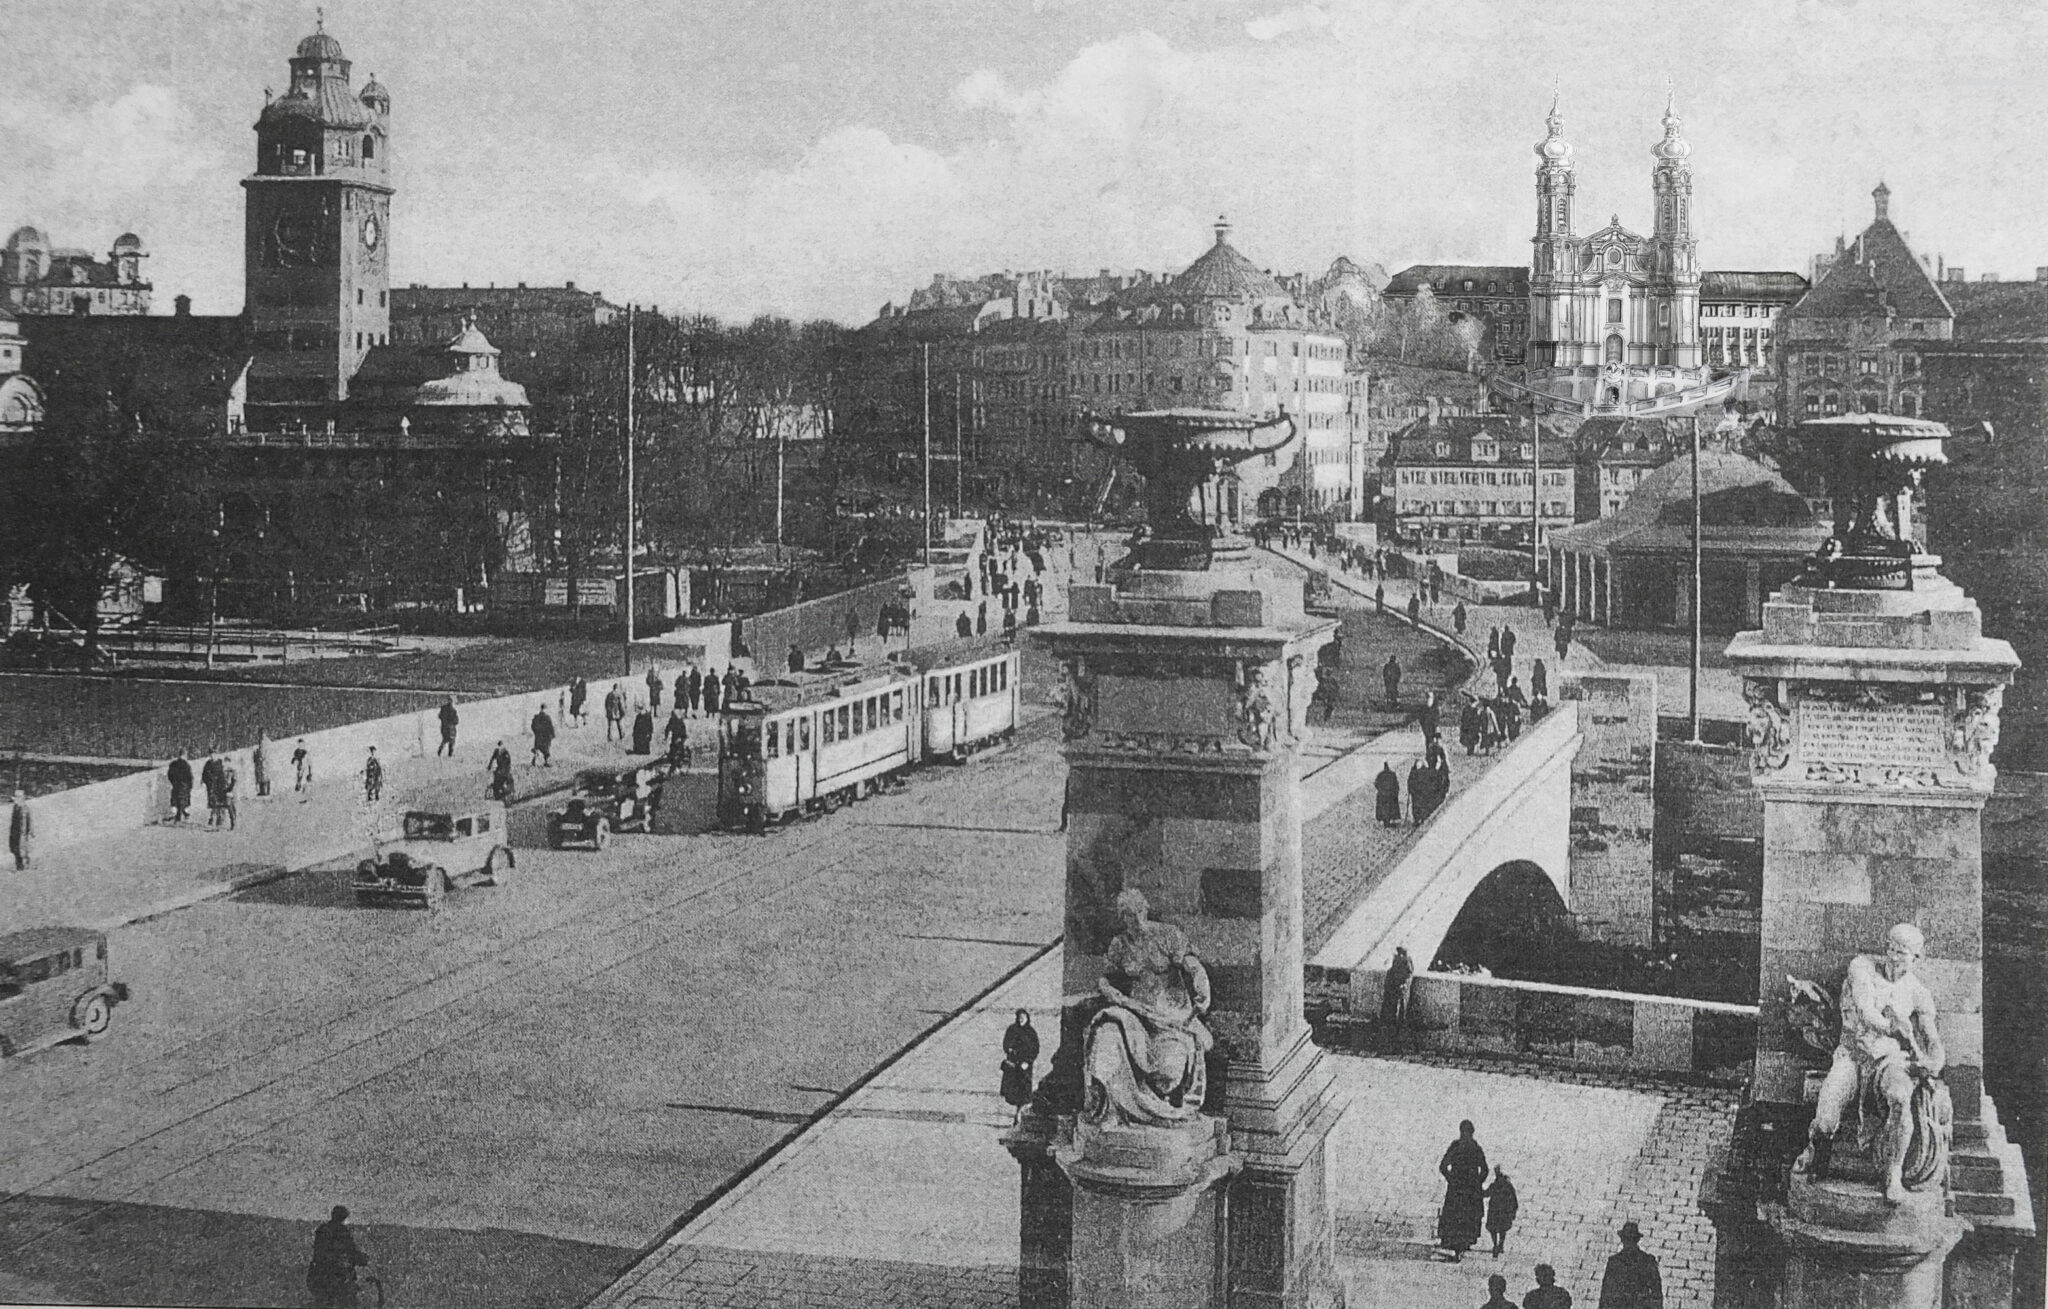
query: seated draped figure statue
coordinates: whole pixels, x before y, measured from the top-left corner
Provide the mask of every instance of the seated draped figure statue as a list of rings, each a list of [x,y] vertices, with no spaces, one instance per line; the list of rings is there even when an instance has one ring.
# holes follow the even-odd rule
[[[1142,893],[1132,888],[1117,896],[1116,910],[1121,928],[1107,952],[1108,972],[1097,987],[1106,1004],[1090,1021],[1085,1049],[1085,1097],[1082,1116],[1088,1122],[1164,1126],[1187,1122],[1198,1116],[1206,1090],[1205,1057],[1214,1041],[1202,1019],[1211,1005],[1208,974],[1177,926],[1147,919],[1148,905]],[[1110,978],[1122,976],[1129,990],[1119,989]]]

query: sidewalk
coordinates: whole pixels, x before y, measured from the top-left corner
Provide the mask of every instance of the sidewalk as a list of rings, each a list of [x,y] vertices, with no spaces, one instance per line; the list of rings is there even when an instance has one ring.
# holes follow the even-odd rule
[[[110,930],[365,850],[378,832],[395,826],[408,804],[425,796],[486,795],[485,765],[496,739],[460,737],[457,757],[386,758],[382,799],[375,807],[365,802],[360,759],[314,758],[315,781],[303,795],[291,790],[291,740],[272,742],[273,795],[258,799],[249,770],[241,770],[237,788],[237,826],[232,830],[207,829],[204,790],[195,785],[192,821],[181,825],[164,821],[39,853],[28,870],[0,872],[0,924],[7,930],[64,923]],[[582,727],[562,726],[550,768],[527,767],[529,740],[506,740],[515,760],[515,802],[568,787],[577,769],[632,762],[621,741],[606,742],[601,712]],[[693,738],[704,719],[691,719]]]
[[[1355,1309],[1477,1304],[1489,1273],[1501,1272],[1518,1298],[1533,1284],[1532,1265],[1550,1261],[1578,1302],[1591,1303],[1621,1220],[1636,1217],[1663,1264],[1667,1306],[1708,1309],[1713,1261],[1711,1228],[1693,1204],[1700,1176],[1732,1118],[1735,1093],[1466,1059],[1330,1057],[1349,1107],[1330,1138],[1330,1180],[1339,1269]],[[1017,1008],[1027,1009],[1041,1033],[1057,1034],[1061,954],[1056,950],[1037,959],[912,1050],[720,1198],[590,1303],[592,1309],[694,1309],[698,1306],[1008,1306],[1017,1303],[1017,1254],[1021,1217],[1018,1166],[998,1140],[1012,1113],[996,1093],[1000,1036]],[[1461,1117],[1474,1119],[1487,1154],[1517,1179],[1523,1209],[1503,1260],[1477,1252],[1458,1265],[1431,1259],[1441,1187],[1434,1165]]]

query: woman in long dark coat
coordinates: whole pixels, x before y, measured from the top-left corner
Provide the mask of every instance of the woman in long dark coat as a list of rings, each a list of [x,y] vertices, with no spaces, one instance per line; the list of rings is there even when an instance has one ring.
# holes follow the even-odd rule
[[[1401,819],[1401,783],[1390,762],[1385,762],[1381,771],[1375,778],[1375,814],[1377,822],[1389,826],[1397,825]]]
[[[1039,1039],[1027,1010],[1021,1008],[1016,1011],[1013,1023],[1005,1032],[1002,1040],[1001,1095],[1005,1102],[1015,1107],[1020,1118],[1021,1109],[1031,1101],[1033,1065],[1040,1051]]]
[[[1467,1119],[1459,1124],[1459,1138],[1448,1147],[1439,1164],[1439,1171],[1447,1186],[1438,1224],[1438,1245],[1451,1252],[1453,1260],[1457,1260],[1478,1241],[1484,1216],[1485,1201],[1484,1188],[1489,1172],[1485,1154],[1474,1137],[1475,1126]]]

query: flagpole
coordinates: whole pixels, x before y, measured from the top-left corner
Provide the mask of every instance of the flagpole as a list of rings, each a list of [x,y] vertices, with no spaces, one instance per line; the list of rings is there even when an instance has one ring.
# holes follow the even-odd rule
[[[624,539],[624,643],[623,648],[624,672],[629,676],[632,671],[632,648],[635,637],[634,569],[635,557],[635,453],[634,449],[636,356],[635,349],[635,309],[629,304],[628,316],[625,414],[625,479],[626,483]]]

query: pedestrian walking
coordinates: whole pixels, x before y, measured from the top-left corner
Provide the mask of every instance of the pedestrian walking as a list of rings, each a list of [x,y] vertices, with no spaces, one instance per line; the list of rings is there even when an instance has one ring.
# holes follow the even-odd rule
[[[956,637],[961,638],[971,638],[974,634],[973,621],[964,610],[958,615],[955,625]]]
[[[715,670],[708,671],[703,681],[701,691],[704,713],[708,716],[716,716],[721,702],[720,695],[720,682]]]
[[[1479,1309],[1517,1309],[1516,1304],[1506,1296],[1507,1281],[1505,1277],[1499,1274],[1493,1274],[1488,1277],[1489,1298]]]
[[[1476,698],[1468,693],[1463,700],[1459,721],[1459,738],[1468,756],[1473,756],[1481,742],[1483,733],[1483,722],[1480,706]]]
[[[1441,604],[1441,583],[1439,579],[1433,577],[1428,586],[1430,604],[1435,607]]]
[[[492,780],[488,792],[490,798],[501,801],[509,801],[513,793],[513,762],[511,753],[501,739],[497,744],[488,762],[487,771]]]
[[[1517,641],[1517,635],[1511,626],[1504,624],[1501,629],[1500,646],[1500,652],[1503,658],[1512,661],[1516,655]]]
[[[167,776],[170,788],[171,823],[183,823],[188,820],[193,784],[193,771],[189,762],[181,752],[167,766]]]
[[[648,688],[649,696],[648,704],[651,712],[658,712],[661,706],[662,693],[665,683],[656,668],[650,667],[645,680]]]
[[[1560,621],[1555,631],[1554,644],[1558,660],[1561,664],[1566,661],[1569,648],[1573,638],[1573,627],[1568,621]]]
[[[1033,1091],[1032,1078],[1034,1064],[1040,1052],[1040,1042],[1027,1010],[1019,1007],[1015,1012],[1013,1023],[1005,1030],[1001,1045],[1003,1057],[1000,1068],[1000,1092],[1003,1100],[1015,1108],[1014,1121],[1021,1118],[1021,1109],[1030,1103]]]
[[[1436,691],[1432,690],[1426,694],[1425,702],[1418,714],[1418,723],[1426,745],[1434,745],[1440,732],[1439,710]]]
[[[1328,665],[1319,664],[1315,670],[1316,682],[1311,694],[1310,709],[1320,709],[1325,723],[1329,722],[1333,716],[1338,697],[1338,682],[1336,669]]]
[[[1407,607],[1407,615],[1411,625],[1420,628],[1420,596],[1418,587],[1417,593],[1411,593]]]
[[[349,1214],[347,1207],[336,1205],[331,1211],[330,1220],[316,1229],[312,1256],[306,1276],[307,1291],[317,1309],[353,1309],[356,1304],[356,1269],[369,1263],[368,1257],[361,1252],[346,1225]]]
[[[17,786],[13,792],[9,826],[9,849],[17,871],[29,869],[32,860],[34,833],[33,817],[24,788]]]
[[[548,713],[546,706],[543,702],[530,722],[532,742],[530,758],[530,765],[551,766],[551,750],[556,731],[555,725]]]
[[[1402,677],[1402,670],[1396,655],[1391,654],[1382,669],[1383,683],[1389,708],[1398,709],[1400,701],[1400,688]]]
[[[376,747],[373,745],[368,748],[368,754],[362,773],[366,802],[373,804],[380,800],[384,774],[382,765],[376,753]]]
[[[1489,665],[1496,664],[1501,654],[1501,630],[1497,627],[1489,627],[1487,654]]]
[[[460,716],[457,710],[454,696],[449,695],[437,713],[441,741],[437,747],[436,757],[446,756],[453,759]]]
[[[974,623],[974,635],[984,635],[987,630],[987,600],[978,601]]]
[[[587,719],[587,707],[588,687],[586,679],[579,675],[569,683],[568,707],[567,712],[569,721],[576,726],[586,725]]]
[[[1474,1124],[1467,1119],[1459,1124],[1459,1136],[1447,1149],[1439,1163],[1439,1172],[1447,1186],[1438,1221],[1437,1244],[1457,1262],[1477,1242],[1483,1221],[1484,1205],[1483,1188],[1490,1170],[1483,1149],[1476,1141]]]
[[[1454,608],[1452,612],[1455,633],[1460,636],[1465,634],[1469,614],[1466,607],[1462,600]]]
[[[1496,1166],[1493,1180],[1484,1190],[1487,1205],[1485,1226],[1492,1243],[1491,1255],[1498,1257],[1504,1253],[1505,1240],[1516,1219],[1519,1202],[1515,1187],[1502,1167]]]
[[[1531,699],[1538,699],[1547,697],[1549,689],[1547,668],[1544,661],[1539,658],[1533,662],[1530,690]]]
[[[1383,1048],[1390,1051],[1396,1051],[1404,1044],[1414,966],[1411,957],[1404,946],[1398,946],[1383,982],[1379,1022],[1379,1034]]]
[[[1556,1285],[1554,1268],[1546,1263],[1539,1263],[1534,1270],[1537,1286],[1524,1296],[1522,1309],[1571,1309],[1572,1298],[1568,1291]]]
[[[259,739],[252,752],[251,762],[257,798],[268,798],[271,794],[271,782],[268,751],[269,739],[266,733],[259,735]]]
[[[1508,684],[1512,679],[1512,661],[1504,654],[1491,660],[1491,667],[1496,683],[1495,696],[1504,695]]]
[[[1431,742],[1425,761],[1429,783],[1427,810],[1417,816],[1417,822],[1425,821],[1447,799],[1451,786],[1451,775],[1448,757],[1439,742]]]
[[[1529,725],[1532,727],[1541,722],[1550,711],[1551,706],[1547,698],[1540,693],[1531,698],[1528,716]]]
[[[210,754],[200,770],[200,783],[205,793],[208,813],[206,825],[208,829],[220,829],[225,823],[224,801],[222,795],[222,778],[223,766],[218,757]]]
[[[1375,612],[1384,616],[1386,609],[1384,584],[1375,584],[1374,595]]]
[[[235,829],[238,821],[237,802],[238,775],[230,762],[223,758],[222,765],[222,805],[227,827],[230,831]]]
[[[684,768],[689,762],[689,756],[687,720],[679,703],[672,710],[665,727],[668,763],[674,768]]]
[[[792,642],[789,647],[787,665],[788,671],[793,673],[802,672],[804,668],[804,657],[800,648]]]
[[[844,625],[847,636],[849,656],[857,645],[857,641],[861,628],[857,609],[849,608],[846,613]]]
[[[1427,817],[1430,810],[1430,788],[1432,776],[1426,762],[1418,760],[1411,764],[1407,784],[1411,822],[1418,825]]]
[[[619,684],[614,683],[607,693],[604,700],[604,711],[606,722],[606,742],[612,741],[616,737],[623,740],[625,733],[625,700]]]
[[[655,730],[655,720],[652,712],[645,704],[638,706],[632,723],[631,754],[646,755],[653,753],[653,741]]]
[[[294,792],[298,794],[301,802],[307,801],[310,797],[310,788],[314,779],[314,772],[312,760],[304,739],[300,738],[296,743],[291,759],[294,773]]]
[[[1391,827],[1398,825],[1401,819],[1401,782],[1388,760],[1375,778],[1375,818],[1383,826]]]
[[[1598,1304],[1599,1309],[1662,1309],[1663,1299],[1660,1270],[1656,1258],[1640,1248],[1641,1232],[1633,1219],[1625,1222],[1618,1232],[1623,1248],[1608,1259],[1603,1277]]]
[[[703,679],[701,671],[692,664],[688,676],[688,702],[691,714],[695,714],[701,712]]]

